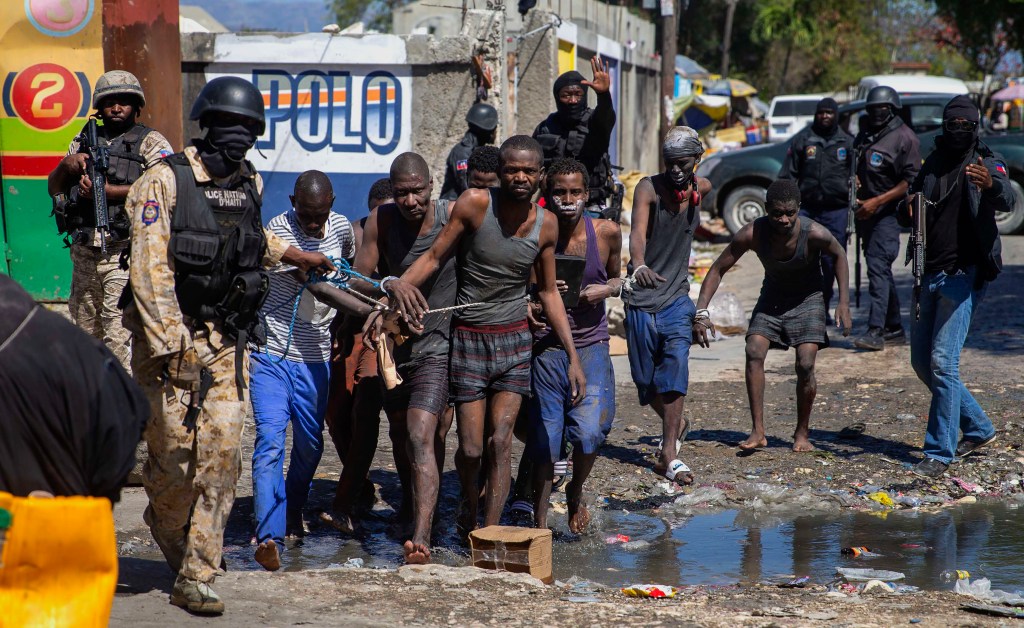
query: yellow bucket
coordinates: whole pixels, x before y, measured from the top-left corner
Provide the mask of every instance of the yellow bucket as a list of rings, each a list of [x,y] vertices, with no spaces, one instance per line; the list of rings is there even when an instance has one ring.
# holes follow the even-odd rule
[[[102,627],[108,624],[117,581],[117,553],[112,508],[109,499],[86,497],[22,498],[0,491],[0,509],[10,512],[10,527],[5,532],[0,558],[0,626],[7,628],[46,626]]]

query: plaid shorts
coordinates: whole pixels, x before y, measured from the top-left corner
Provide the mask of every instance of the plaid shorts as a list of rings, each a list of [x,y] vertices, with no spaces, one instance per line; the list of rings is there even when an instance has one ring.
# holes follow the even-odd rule
[[[759,335],[769,339],[771,348],[786,350],[792,346],[808,343],[817,344],[821,349],[829,346],[825,319],[826,309],[821,291],[808,295],[801,303],[795,305],[764,303],[760,301],[755,306],[746,336]]]
[[[403,379],[403,383],[391,390],[384,389],[384,409],[388,414],[413,408],[421,409],[439,417],[448,404],[449,393],[448,358],[443,356],[424,359],[396,366],[398,373]]]
[[[456,324],[451,337],[450,371],[452,399],[456,402],[467,402],[485,398],[488,391],[506,391],[529,396],[531,388],[530,368],[533,339],[525,320],[519,323],[488,326],[471,326]]]

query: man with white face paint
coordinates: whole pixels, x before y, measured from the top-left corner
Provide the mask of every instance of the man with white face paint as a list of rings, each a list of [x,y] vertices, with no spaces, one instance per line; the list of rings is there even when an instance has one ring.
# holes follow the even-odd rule
[[[688,384],[688,361],[695,307],[689,296],[688,263],[693,234],[700,221],[699,200],[711,190],[711,183],[693,172],[704,150],[695,130],[688,127],[673,127],[667,134],[663,144],[664,172],[641,180],[634,193],[629,266],[631,277],[622,295],[627,308],[625,320],[630,367],[641,405],[651,405],[662,419],[662,445],[654,470],[670,480],[682,484],[693,483],[693,474],[678,457],[678,449],[690,426],[681,418]]]
[[[582,534],[591,519],[582,497],[583,485],[596,459],[598,450],[610,430],[615,413],[615,386],[610,354],[605,299],[621,294],[621,230],[616,222],[584,216],[588,195],[588,174],[584,165],[573,159],[558,159],[547,169],[544,189],[547,206],[553,210],[558,222],[556,253],[585,259],[578,304],[566,309],[574,346],[587,380],[587,393],[582,402],[573,407],[571,388],[565,376],[569,356],[543,316],[543,308],[540,302],[531,305],[529,316],[534,338],[526,454],[536,466],[533,475],[535,526],[547,527],[547,513],[554,463],[561,458],[563,436],[572,445],[574,473],[566,488],[569,530]]]

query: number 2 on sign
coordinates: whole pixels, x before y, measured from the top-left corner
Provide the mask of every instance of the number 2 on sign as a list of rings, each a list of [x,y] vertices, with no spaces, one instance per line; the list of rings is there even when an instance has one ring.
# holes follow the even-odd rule
[[[34,77],[31,83],[31,88],[36,89],[46,82],[50,84],[40,89],[33,98],[31,106],[31,111],[34,116],[40,118],[55,118],[61,116],[63,109],[63,104],[58,102],[48,107],[44,105],[44,101],[49,97],[59,93],[65,86],[64,77],[57,73],[43,72]]]

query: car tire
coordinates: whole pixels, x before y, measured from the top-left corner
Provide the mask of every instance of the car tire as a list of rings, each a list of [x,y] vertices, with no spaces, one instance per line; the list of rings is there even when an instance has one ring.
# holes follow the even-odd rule
[[[1014,179],[1010,179],[1010,184],[1015,196],[1015,203],[1010,212],[1000,212],[996,214],[996,219],[998,230],[1001,235],[1010,235],[1021,232],[1024,228],[1024,185]]]
[[[736,234],[743,227],[757,218],[765,215],[766,188],[756,185],[743,185],[730,192],[725,201],[722,214],[725,224],[732,234]]]

